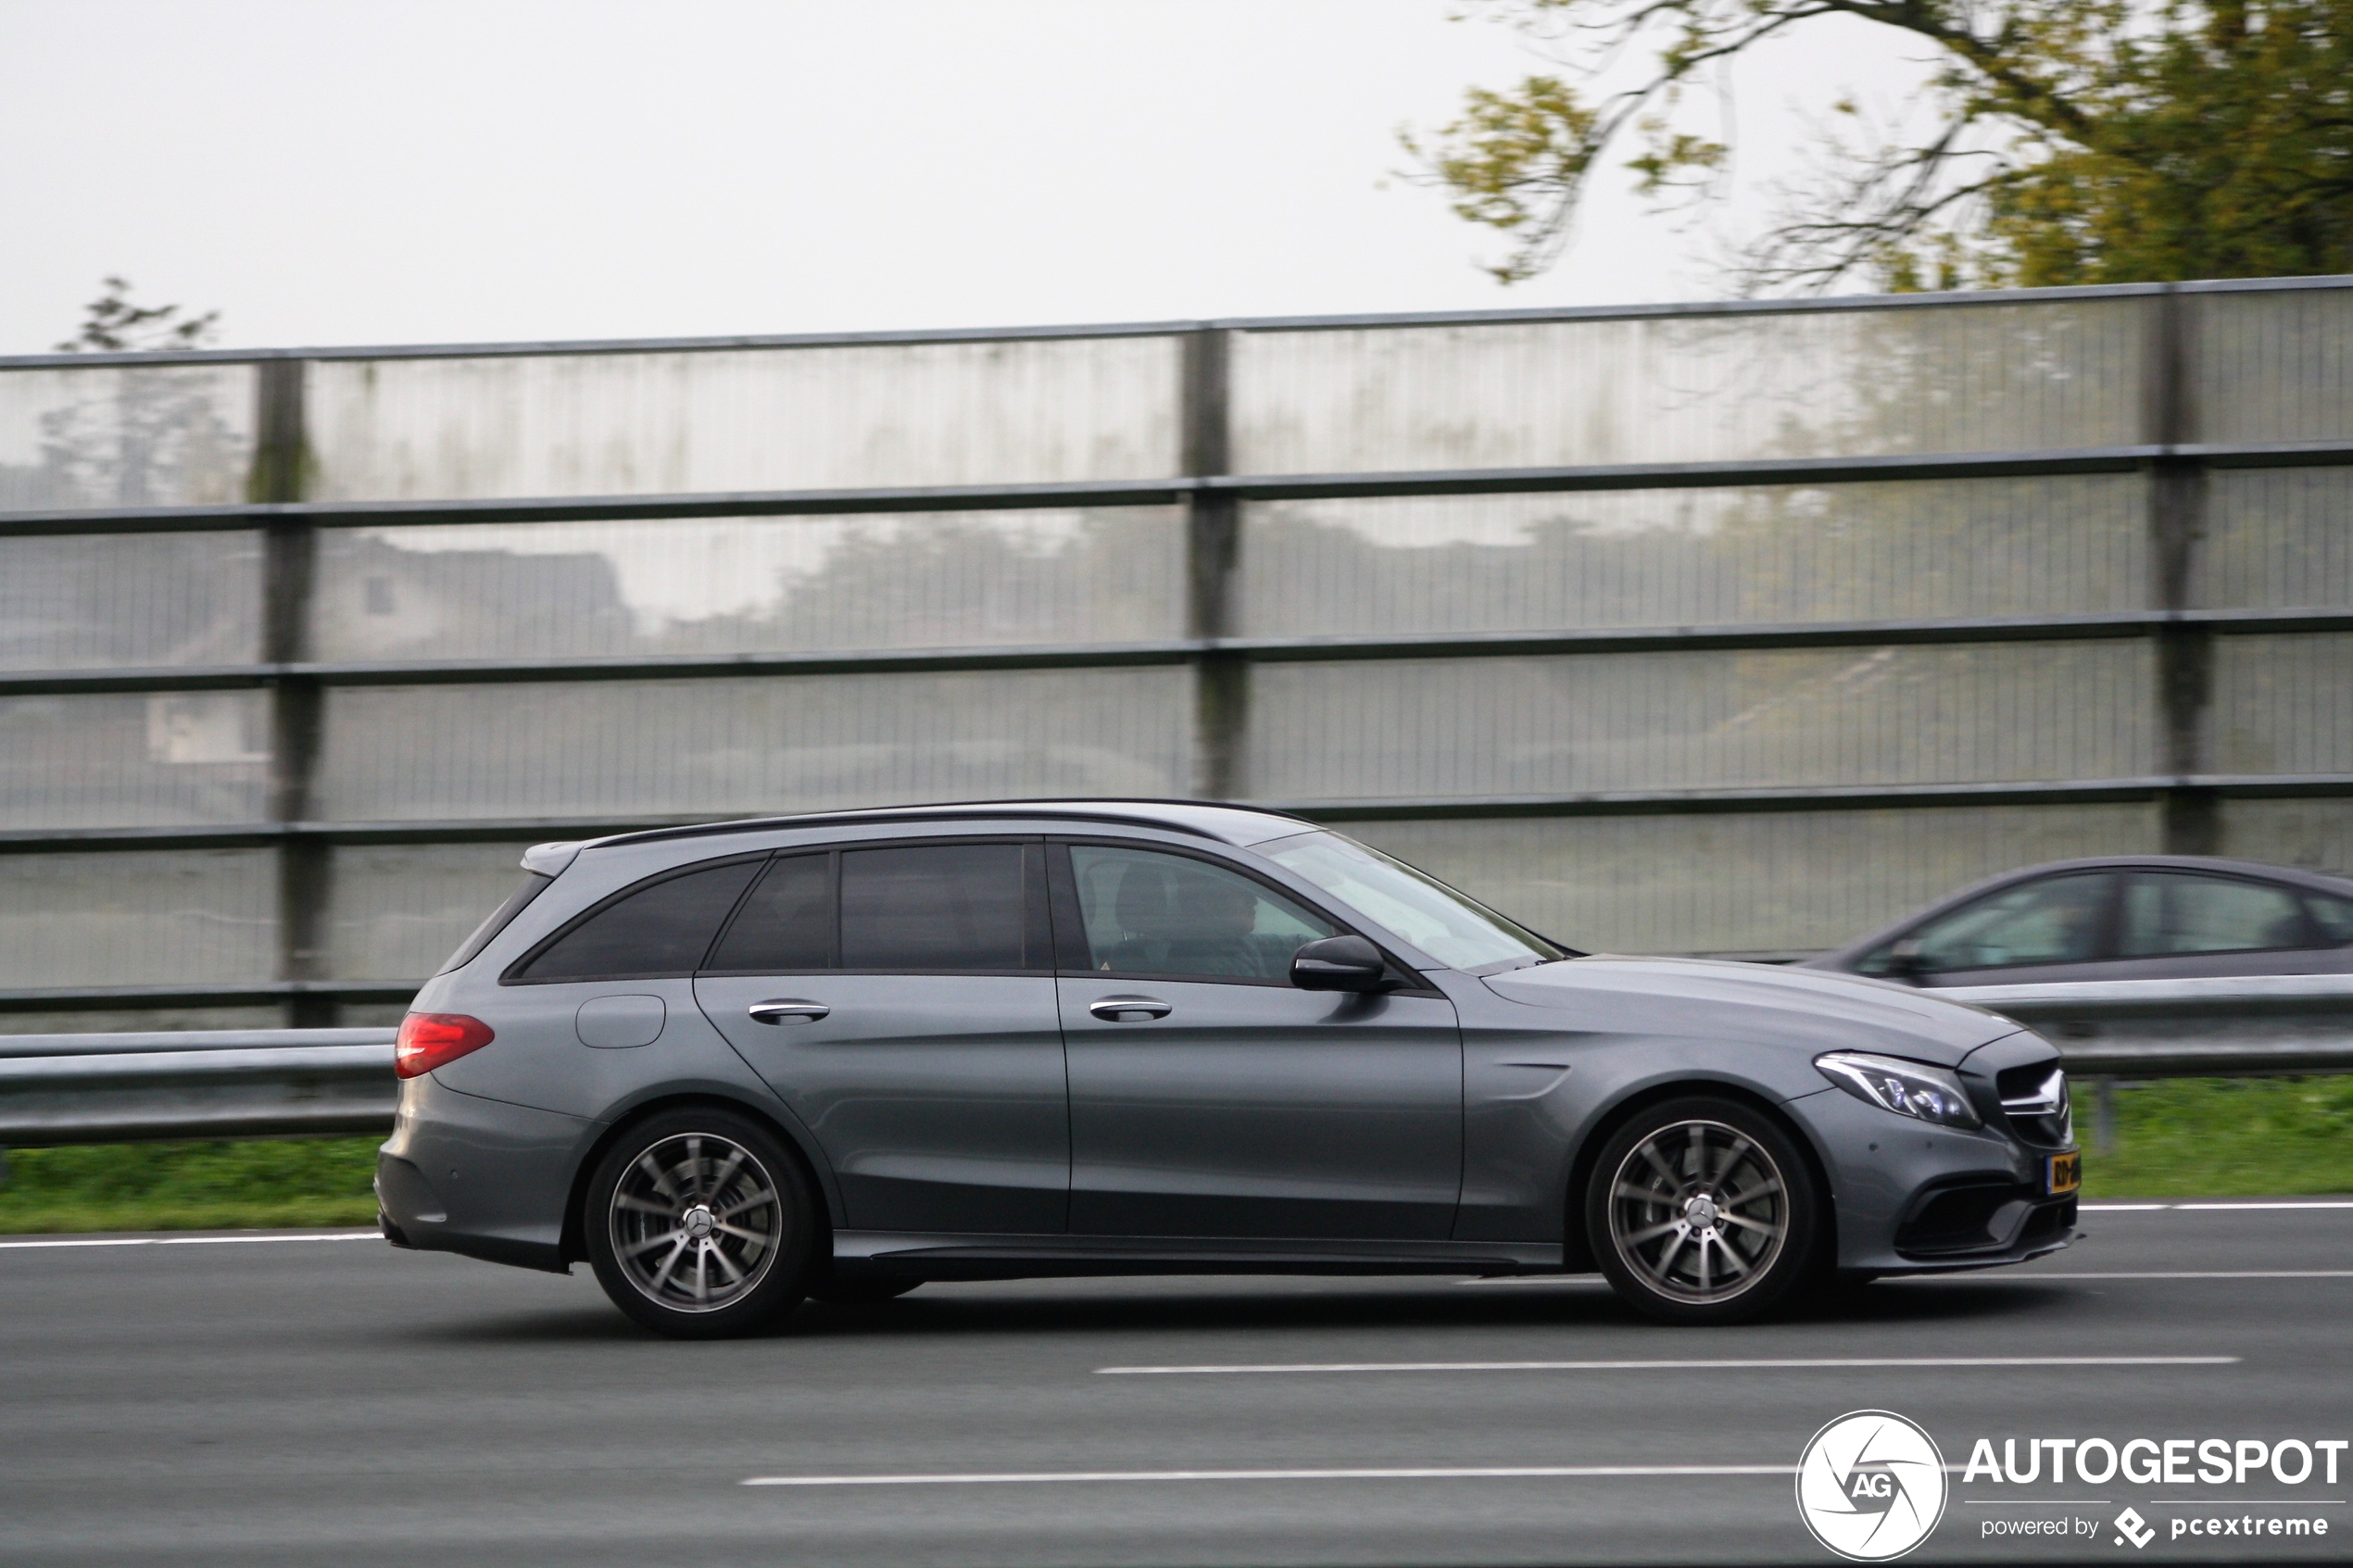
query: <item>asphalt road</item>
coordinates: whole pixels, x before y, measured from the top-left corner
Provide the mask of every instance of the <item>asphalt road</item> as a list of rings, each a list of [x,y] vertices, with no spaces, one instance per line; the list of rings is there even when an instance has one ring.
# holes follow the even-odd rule
[[[1713,1333],[1660,1329],[1631,1319],[1596,1281],[1150,1280],[934,1286],[864,1312],[809,1307],[763,1340],[689,1347],[646,1337],[610,1310],[590,1278],[540,1275],[347,1239],[0,1248],[0,1563],[41,1563],[959,1564],[1833,1562],[1801,1527],[1788,1469],[1825,1421],[1865,1407],[1918,1420],[1958,1466],[1980,1437],[2353,1438],[2353,1205],[2090,1211],[2075,1249],[2024,1268],[1940,1283],[1884,1283],[1802,1320]],[[1944,1522],[1913,1560],[2353,1558],[2353,1451],[2337,1476],[2289,1486],[2259,1469],[2244,1485],[2015,1485],[1954,1477]],[[2221,1513],[2328,1519],[2328,1538],[2172,1539],[2171,1520]],[[1989,1521],[2069,1517],[2098,1526],[2095,1537],[1987,1538]],[[1687,1363],[2130,1358],[2072,1364],[1731,1366]],[[2144,1551],[2117,1545],[2108,1522],[2129,1503],[2159,1532]],[[1108,1474],[1120,1478],[921,1482],[873,1478]],[[1104,1372],[1108,1367],[1349,1367],[1347,1371]],[[1482,1369],[1462,1362],[1682,1362]],[[1648,1474],[1467,1474],[1469,1471],[1652,1471]],[[1414,1477],[1278,1473],[1432,1471]]]

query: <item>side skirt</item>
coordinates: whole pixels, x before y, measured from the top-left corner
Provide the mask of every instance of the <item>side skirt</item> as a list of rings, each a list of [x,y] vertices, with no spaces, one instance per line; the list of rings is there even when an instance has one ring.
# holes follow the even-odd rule
[[[1562,1272],[1563,1249],[1559,1244],[1431,1241],[1380,1242],[1277,1238],[1153,1237],[941,1234],[841,1230],[834,1234],[834,1262],[846,1273],[934,1280],[992,1280],[1138,1274],[1466,1274],[1491,1276]]]

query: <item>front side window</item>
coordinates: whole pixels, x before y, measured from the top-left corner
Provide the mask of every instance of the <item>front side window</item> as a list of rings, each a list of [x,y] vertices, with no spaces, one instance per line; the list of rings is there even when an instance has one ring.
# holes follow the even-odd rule
[[[2057,876],[1995,892],[1933,921],[1908,935],[1919,946],[1919,967],[1930,972],[2022,965],[2086,962],[2099,959],[2114,879],[2111,872],[2091,872]],[[1873,952],[1860,967],[1867,973],[1888,973],[1898,943]]]
[[[1020,971],[1026,968],[1025,850],[1019,844],[947,844],[849,850],[840,855],[840,964],[845,970],[927,972]]]
[[[1255,850],[1453,969],[1473,972],[1499,966],[1521,967],[1567,957],[1565,950],[1416,869],[1340,834],[1318,831],[1258,845]]]
[[[2289,889],[2264,884],[2182,872],[2134,873],[2125,888],[2120,954],[2132,958],[2291,948],[2312,945],[2298,899]]]
[[[1087,968],[1101,972],[1205,980],[1288,981],[1291,958],[1302,944],[1337,934],[1333,925],[1247,877],[1190,857],[1121,847],[1078,845],[1069,850],[1087,949]]]
[[[598,909],[530,959],[516,978],[544,982],[691,974],[761,862],[751,859],[707,867],[643,885]]]

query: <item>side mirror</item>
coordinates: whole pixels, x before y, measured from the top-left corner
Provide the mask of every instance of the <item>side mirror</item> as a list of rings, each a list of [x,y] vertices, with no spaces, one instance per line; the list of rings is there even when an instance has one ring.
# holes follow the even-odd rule
[[[1366,939],[1353,935],[1336,936],[1310,942],[1296,949],[1290,967],[1291,984],[1303,990],[1367,993],[1381,990],[1387,967],[1379,951]]]
[[[1889,951],[1888,976],[1918,985],[1933,969],[1926,958],[1922,942],[1917,938],[1906,938],[1894,944]]]

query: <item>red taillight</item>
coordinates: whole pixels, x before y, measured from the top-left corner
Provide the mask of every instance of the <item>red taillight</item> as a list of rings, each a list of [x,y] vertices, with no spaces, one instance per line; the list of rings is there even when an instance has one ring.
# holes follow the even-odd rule
[[[491,1043],[495,1036],[489,1025],[468,1015],[409,1012],[402,1020],[395,1047],[395,1073],[403,1079],[420,1076]]]

